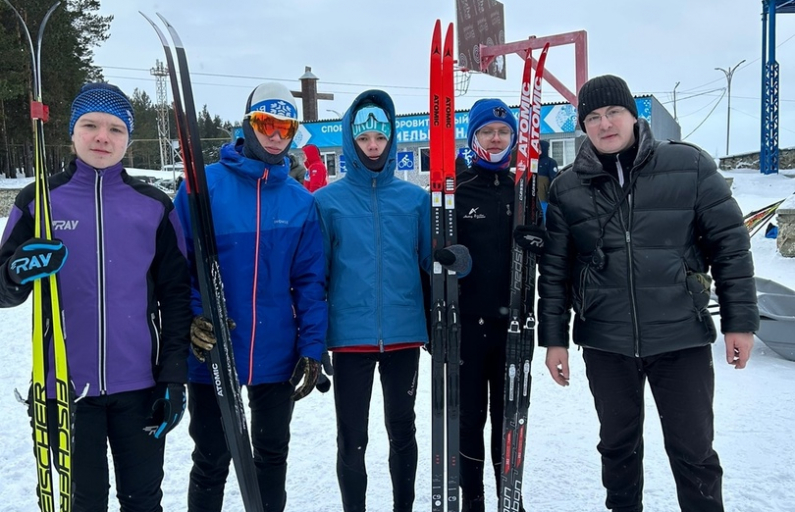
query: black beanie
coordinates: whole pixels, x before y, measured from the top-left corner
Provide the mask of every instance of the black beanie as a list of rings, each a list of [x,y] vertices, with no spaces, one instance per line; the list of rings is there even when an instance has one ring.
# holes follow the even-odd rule
[[[622,78],[611,75],[602,75],[590,79],[581,87],[578,97],[578,118],[581,129],[585,132],[584,118],[595,110],[607,106],[624,106],[637,120],[638,114],[635,100],[627,84]]]

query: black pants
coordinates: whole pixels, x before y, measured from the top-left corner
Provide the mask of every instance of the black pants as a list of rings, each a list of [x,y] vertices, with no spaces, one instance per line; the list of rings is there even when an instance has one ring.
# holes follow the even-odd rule
[[[282,512],[286,504],[285,482],[286,478],[288,448],[290,437],[290,425],[294,404],[290,397],[294,389],[288,382],[248,386],[248,397],[251,414],[251,435],[254,461],[260,493],[265,512]],[[188,495],[188,512],[221,512],[225,486],[231,458],[221,422],[220,412],[212,385],[191,383],[188,387],[189,391],[188,405],[190,416],[189,432],[195,443]]]
[[[417,450],[414,408],[417,388],[419,348],[380,353],[353,353],[337,352],[333,353],[335,403],[338,433],[337,473],[342,497],[344,512],[364,512],[367,481],[365,462],[365,453],[368,440],[368,421],[375,367],[378,363],[384,399],[384,415],[390,445],[389,466],[393,489],[394,512],[411,512],[415,495],[414,488],[417,464]],[[376,509],[384,510],[382,502]]]
[[[460,482],[463,500],[481,499],[485,493],[483,484],[485,460],[484,429],[488,414],[491,420],[491,430],[490,451],[498,495],[501,483],[500,473],[502,450],[502,433],[504,401],[505,352],[508,324],[507,318],[481,318],[465,315],[462,319],[460,383],[461,406],[460,441]]]
[[[654,397],[661,421],[665,447],[676,483],[678,499],[682,512],[723,512],[722,495],[722,471],[717,454],[713,449],[713,420],[714,372],[710,345],[643,358],[634,358],[587,348],[583,352],[588,377],[601,427],[598,449],[602,457],[602,479],[607,492],[606,507],[617,512],[642,512],[644,389],[647,378]]]
[[[72,458],[73,512],[107,512],[109,500],[109,469],[107,451],[109,443],[113,459],[116,483],[116,490],[121,512],[163,512],[161,505],[165,439],[157,439],[145,432],[146,419],[150,413],[153,400],[151,389],[147,389],[96,397],[86,397],[75,403]],[[50,438],[53,448],[57,450],[58,441],[57,428],[57,406],[55,400],[48,400],[48,417]]]

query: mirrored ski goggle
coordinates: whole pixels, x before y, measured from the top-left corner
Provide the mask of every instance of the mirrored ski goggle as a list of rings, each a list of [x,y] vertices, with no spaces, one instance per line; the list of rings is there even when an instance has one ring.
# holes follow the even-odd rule
[[[272,136],[277,132],[282,139],[289,139],[293,138],[297,131],[299,122],[295,120],[278,119],[267,113],[263,112],[252,112],[246,116],[251,126],[257,131],[268,137]]]
[[[383,109],[374,105],[369,105],[357,110],[352,125],[353,137],[357,137],[361,134],[370,131],[378,132],[389,138],[391,134],[391,126],[386,113]]]
[[[363,124],[369,121],[373,121],[383,123],[388,123],[389,121],[386,112],[380,107],[373,105],[369,105],[357,110],[354,119],[353,124]]]

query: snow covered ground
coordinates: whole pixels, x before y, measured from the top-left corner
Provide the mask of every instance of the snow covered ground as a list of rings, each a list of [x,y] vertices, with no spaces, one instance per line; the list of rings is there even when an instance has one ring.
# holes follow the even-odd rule
[[[748,369],[737,371],[725,363],[723,339],[714,345],[716,373],[716,447],[725,469],[724,494],[727,512],[790,512],[795,510],[795,442],[792,435],[795,422],[795,363],[783,360],[757,340]],[[529,512],[595,512],[604,510],[597,443],[598,424],[579,352],[571,351],[572,385],[564,389],[554,384],[543,364],[544,350],[536,352],[526,469],[525,506]],[[35,471],[26,409],[14,400],[13,389],[27,390],[30,368],[30,304],[0,311],[0,342],[6,348],[0,380],[0,412],[5,418],[0,443],[0,512],[35,511]],[[332,394],[314,393],[297,404],[292,425],[292,438],[288,475],[288,511],[319,512],[342,510],[335,472],[335,421]],[[652,397],[647,392],[645,509],[649,512],[670,512],[679,510]],[[392,503],[387,461],[388,454],[380,391],[376,385],[371,410],[370,444],[367,453],[369,480],[368,511],[391,512]],[[192,444],[187,432],[188,417],[168,438],[163,508],[170,512],[186,511],[186,493]],[[430,510],[430,358],[423,352],[416,411],[420,459],[417,477],[415,511]],[[751,170],[725,173],[734,177],[733,191],[744,213],[793,194],[795,181],[783,175],[763,176]],[[775,242],[759,234],[752,240],[757,274],[795,288],[795,259],[785,259],[776,253]],[[243,511],[236,484],[231,476],[224,511]],[[493,479],[487,469],[487,510],[497,510]],[[119,511],[112,491],[110,511]]]

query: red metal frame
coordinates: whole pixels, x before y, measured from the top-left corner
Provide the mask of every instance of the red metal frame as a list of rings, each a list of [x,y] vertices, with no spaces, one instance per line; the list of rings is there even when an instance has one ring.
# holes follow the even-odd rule
[[[480,44],[480,72],[485,72],[492,61],[498,56],[515,53],[524,59],[528,49],[541,49],[549,42],[550,47],[574,44],[575,48],[575,89],[577,93],[588,78],[587,32],[583,30],[542,37],[531,36],[527,40],[491,46]],[[547,69],[544,72],[544,79],[572,105],[577,107],[577,94],[573,93]],[[537,60],[533,57],[532,65],[535,70],[537,64]]]

